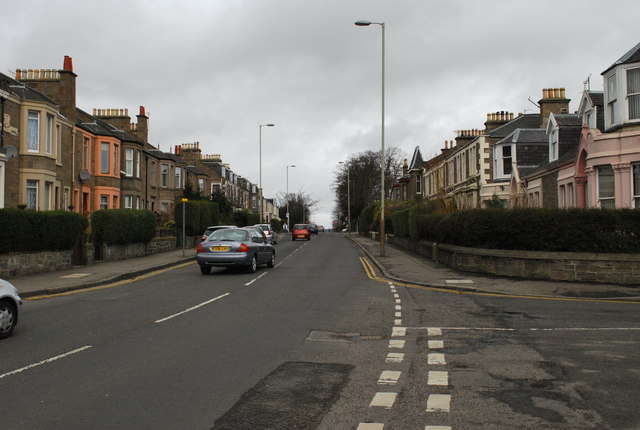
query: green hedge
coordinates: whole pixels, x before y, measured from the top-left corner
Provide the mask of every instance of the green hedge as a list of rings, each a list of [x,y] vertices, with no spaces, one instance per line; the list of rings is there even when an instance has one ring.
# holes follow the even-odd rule
[[[260,223],[260,218],[259,214],[245,210],[240,210],[238,211],[234,211],[232,215],[232,219],[235,226],[241,227],[253,225]]]
[[[88,223],[86,217],[73,212],[61,211],[43,211],[12,209],[0,209],[0,249],[0,253],[68,250],[72,249],[78,239],[86,229]]]
[[[218,203],[205,200],[189,200],[184,208],[185,214],[185,230],[187,236],[192,236],[201,235],[208,226],[217,225],[220,223],[220,213]],[[174,216],[176,228],[182,231],[183,219],[183,202],[178,201],[175,205],[175,212]]]
[[[98,244],[105,244],[109,245],[135,243],[148,243],[155,235],[156,221],[156,216],[152,211],[146,210],[116,209],[96,210],[91,216],[91,227],[94,242]]]

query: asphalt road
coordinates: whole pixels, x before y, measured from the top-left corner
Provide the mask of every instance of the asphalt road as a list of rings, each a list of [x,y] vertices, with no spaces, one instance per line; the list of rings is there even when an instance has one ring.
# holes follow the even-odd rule
[[[254,274],[217,269],[203,276],[196,265],[165,271],[129,284],[24,303],[23,317],[16,335],[0,342],[0,428],[5,429],[308,429],[336,430],[361,428],[416,429],[443,426],[460,429],[640,429],[640,414],[636,406],[640,385],[640,317],[638,304],[520,299],[469,294],[455,294],[399,285],[393,286],[364,269],[361,250],[338,234],[322,233],[308,242],[279,241],[276,269],[261,268]]]

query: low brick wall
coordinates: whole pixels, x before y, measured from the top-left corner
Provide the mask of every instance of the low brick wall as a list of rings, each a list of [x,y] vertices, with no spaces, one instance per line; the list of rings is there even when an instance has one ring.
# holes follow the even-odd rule
[[[426,257],[452,268],[463,271],[531,279],[590,282],[640,285],[640,254],[606,254],[559,252],[543,252],[485,249],[462,247],[425,241],[416,241],[409,238],[399,238],[389,235],[388,242]]]
[[[102,245],[101,252],[101,261],[113,261],[144,256],[176,249],[176,237],[161,237],[152,239],[149,243],[135,243],[123,245]]]
[[[0,278],[7,278],[43,272],[48,272],[66,269],[72,267],[72,250],[65,251],[44,252],[0,254]]]

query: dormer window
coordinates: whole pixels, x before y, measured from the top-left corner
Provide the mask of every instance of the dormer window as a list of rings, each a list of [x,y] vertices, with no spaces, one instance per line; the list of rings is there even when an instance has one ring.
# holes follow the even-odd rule
[[[557,127],[554,127],[549,137],[550,140],[549,145],[549,163],[558,159],[558,149],[559,141],[558,137],[559,133]]]
[[[616,73],[607,78],[607,112],[609,120],[609,125],[615,124],[619,122],[617,104],[617,96]]]
[[[495,179],[505,179],[510,177],[512,170],[512,166],[514,151],[514,145],[507,144],[505,145],[499,145],[494,148],[494,167]]]
[[[629,120],[635,120],[640,119],[640,68],[635,68],[627,71],[627,93],[629,113]]]

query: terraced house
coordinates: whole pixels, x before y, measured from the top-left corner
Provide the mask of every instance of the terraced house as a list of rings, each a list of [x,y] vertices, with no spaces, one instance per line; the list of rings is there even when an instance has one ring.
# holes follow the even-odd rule
[[[0,208],[28,208],[40,210],[69,210],[88,215],[96,210],[117,208],[134,209],[148,209],[156,212],[161,222],[170,219],[173,215],[176,202],[182,195],[187,184],[205,196],[210,196],[219,186],[238,209],[257,209],[257,187],[226,167],[221,174],[200,154],[199,143],[177,145],[175,153],[161,151],[148,142],[149,120],[145,108],[141,106],[134,123],[127,109],[94,109],[91,114],[76,107],[76,78],[71,57],[65,56],[62,69],[17,69],[14,78],[0,73],[0,115],[2,128],[0,134]],[[215,161],[224,166],[219,154]]]

